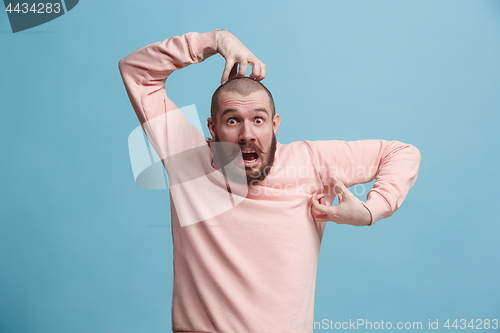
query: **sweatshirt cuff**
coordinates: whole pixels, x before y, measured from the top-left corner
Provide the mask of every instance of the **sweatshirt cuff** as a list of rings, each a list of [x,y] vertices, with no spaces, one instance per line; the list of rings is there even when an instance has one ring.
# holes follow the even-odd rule
[[[198,58],[200,62],[217,53],[216,30],[208,32],[199,34],[196,39],[196,42],[193,48],[194,55]]]
[[[389,205],[383,196],[376,192],[373,191],[369,193],[366,203],[363,202],[363,205],[371,212],[372,220],[369,226],[373,225],[374,223],[383,218],[389,217],[391,215],[390,211],[390,207]]]

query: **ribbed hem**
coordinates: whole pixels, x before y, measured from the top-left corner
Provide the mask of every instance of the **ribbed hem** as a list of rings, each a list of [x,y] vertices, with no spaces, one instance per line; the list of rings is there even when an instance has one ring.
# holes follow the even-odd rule
[[[378,193],[374,191],[370,191],[368,195],[368,199],[366,203],[363,203],[370,212],[372,216],[372,221],[370,225],[372,225],[380,219],[388,217],[392,214],[389,205],[383,196]]]
[[[216,30],[208,32],[199,34],[197,42],[193,49],[194,54],[202,61],[215,54],[217,51]]]

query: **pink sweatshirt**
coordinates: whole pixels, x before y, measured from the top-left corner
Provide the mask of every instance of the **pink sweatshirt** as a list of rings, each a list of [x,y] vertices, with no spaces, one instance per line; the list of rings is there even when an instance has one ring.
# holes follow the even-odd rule
[[[220,171],[213,169],[207,142],[167,97],[164,85],[166,79],[173,71],[203,60],[216,53],[215,30],[204,34],[190,33],[145,46],[122,59],[119,66],[128,95],[148,138],[167,168],[171,197],[174,256],[174,284],[172,310],[173,332],[259,333],[268,332],[312,332],[312,329],[294,329],[298,323],[313,323],[314,297],[318,256],[325,223],[316,223],[311,214],[311,195],[316,192],[329,196],[328,188],[336,175],[347,187],[376,180],[373,189],[369,191],[365,205],[372,215],[372,223],[391,215],[398,209],[416,180],[421,157],[416,147],[396,141],[373,140],[351,141],[309,141],[278,144],[273,168],[265,181],[255,186],[239,188],[228,193],[226,184],[237,188],[237,184],[229,184]],[[186,151],[197,153],[181,155]],[[183,173],[192,173],[187,179]]]

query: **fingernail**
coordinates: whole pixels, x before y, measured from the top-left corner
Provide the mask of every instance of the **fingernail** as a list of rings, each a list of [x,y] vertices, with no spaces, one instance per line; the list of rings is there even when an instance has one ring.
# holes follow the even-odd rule
[[[335,181],[336,183],[339,179],[335,176],[333,178],[334,183]]]

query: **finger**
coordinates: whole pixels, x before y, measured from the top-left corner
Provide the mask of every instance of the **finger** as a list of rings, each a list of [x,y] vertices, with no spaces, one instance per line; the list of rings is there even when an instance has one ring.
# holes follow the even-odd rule
[[[260,65],[261,73],[259,81],[260,80],[261,80],[265,78],[266,76],[266,66],[265,64],[261,62],[261,67]]]
[[[333,180],[334,180],[333,191],[335,195],[343,195],[347,189],[343,182],[336,177],[334,177]]]
[[[332,202],[331,201],[326,199],[326,197],[323,198],[322,197],[319,201],[321,205],[322,204],[326,206],[331,206],[332,204]]]
[[[265,78],[265,66],[262,62],[257,59],[256,59],[255,63],[252,63],[252,66],[253,70],[252,75],[254,76],[255,80],[259,81]]]
[[[313,197],[311,199],[312,203],[311,208],[311,212],[314,218],[318,218],[324,215],[326,215],[325,214],[321,212],[316,209],[315,210],[315,205],[314,203],[318,201],[317,196],[316,194],[313,194]]]
[[[230,80],[236,77],[238,69],[238,63],[235,63],[232,68],[230,72],[228,80]]]
[[[312,207],[320,213],[327,214],[328,212],[328,207],[324,205],[323,205],[318,201],[318,197],[316,193],[314,193],[312,197]]]
[[[325,205],[326,206],[331,205],[326,198],[325,194],[321,193],[323,194],[317,194],[318,201],[321,205]]]
[[[328,214],[322,212],[317,210],[313,204],[311,207],[311,214],[315,221],[318,222],[326,222],[330,219]],[[317,194],[314,194],[312,198],[311,197],[312,202],[318,203],[318,198]],[[323,198],[319,199],[322,200],[323,200]]]
[[[222,76],[221,80],[221,84],[225,84],[228,80],[230,73],[233,67],[234,63],[232,60],[227,60],[225,66]]]
[[[248,62],[244,61],[240,63],[239,64],[239,70],[236,76],[237,77],[244,77],[246,73],[247,67],[247,63]]]
[[[330,219],[329,218],[327,214],[319,213],[313,209],[312,208],[311,214],[315,221],[318,222],[326,222]]]
[[[257,61],[257,63],[251,63],[252,67],[252,72],[249,78],[258,80],[258,79],[260,76],[260,65]]]
[[[334,185],[334,192],[338,193],[339,201],[339,203],[344,201],[345,200],[351,200],[354,198],[356,198],[357,199],[351,191],[347,188],[343,182],[339,181]]]

